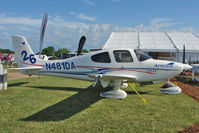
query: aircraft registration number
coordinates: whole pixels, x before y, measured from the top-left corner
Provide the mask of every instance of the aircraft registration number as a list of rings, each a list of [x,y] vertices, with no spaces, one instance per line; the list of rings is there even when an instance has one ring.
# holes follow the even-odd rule
[[[54,63],[47,63],[45,64],[46,70],[72,70],[76,69],[76,68],[73,62],[58,62]]]

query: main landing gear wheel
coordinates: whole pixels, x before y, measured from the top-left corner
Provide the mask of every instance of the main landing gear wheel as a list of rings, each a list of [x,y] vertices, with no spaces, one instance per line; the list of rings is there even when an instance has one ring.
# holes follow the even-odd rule
[[[113,90],[101,93],[100,94],[101,97],[112,99],[122,99],[126,98],[127,94],[126,92],[120,89],[122,81],[120,80],[114,80],[114,89]]]

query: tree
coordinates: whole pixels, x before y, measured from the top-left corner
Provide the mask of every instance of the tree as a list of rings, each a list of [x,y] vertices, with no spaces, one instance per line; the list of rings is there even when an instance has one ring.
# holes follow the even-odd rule
[[[0,49],[0,53],[9,53],[14,54],[14,51],[12,51],[8,49]]]
[[[65,48],[61,48],[63,49],[58,49],[55,53],[56,56],[60,58],[61,58],[61,54],[67,54],[71,52],[67,49]]]
[[[80,52],[83,53],[89,53],[88,50],[84,49]],[[76,53],[78,52],[77,50]]]
[[[84,50],[83,48],[82,53],[88,53],[88,52],[85,48]]]
[[[42,54],[49,56],[53,56],[55,53],[55,48],[51,46],[50,46],[46,48],[45,47],[42,51]]]

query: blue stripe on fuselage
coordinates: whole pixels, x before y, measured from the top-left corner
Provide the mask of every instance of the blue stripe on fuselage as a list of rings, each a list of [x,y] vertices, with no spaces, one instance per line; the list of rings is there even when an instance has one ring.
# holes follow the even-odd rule
[[[93,69],[92,67],[92,71],[76,72],[78,71],[41,71],[38,73],[52,73],[67,74],[82,75],[83,75],[92,74],[90,73],[95,74],[104,73],[112,71],[121,71],[121,70],[105,69]],[[171,69],[155,68],[122,68],[122,70],[128,69],[131,70],[145,70],[145,71],[149,70],[153,70],[158,71],[156,70],[161,71],[179,71],[176,69]],[[89,67],[88,69],[90,69]]]

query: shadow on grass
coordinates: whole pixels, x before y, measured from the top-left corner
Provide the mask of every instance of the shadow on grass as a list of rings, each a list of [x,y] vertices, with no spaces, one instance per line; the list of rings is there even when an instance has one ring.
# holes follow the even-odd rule
[[[54,87],[50,87],[45,86],[41,87],[34,87],[37,88],[44,89],[57,90],[76,91],[78,91],[79,92],[75,94],[70,97],[63,100],[38,112],[28,117],[20,120],[25,121],[58,121],[67,119],[76,114],[82,111],[87,108],[91,105],[95,103],[101,99],[99,95],[100,92],[105,90],[106,89],[101,89],[101,87],[97,86],[93,88],[92,86],[89,87],[85,89],[75,88]],[[31,87],[33,87],[32,85]]]
[[[100,85],[98,85],[95,87],[89,86],[89,87],[85,89],[83,88],[75,88],[63,87],[59,87],[39,86],[26,86],[29,87],[41,89],[54,90],[76,91],[77,91],[77,93],[68,98],[65,99],[51,106],[47,107],[40,111],[34,114],[23,119],[20,120],[25,121],[37,121],[35,122],[44,121],[58,121],[67,119],[80,112],[86,109],[91,105],[97,102],[101,99],[103,99],[98,95],[102,92],[105,92],[111,89],[112,88],[104,88],[102,89]],[[128,95],[129,94],[137,94],[133,91],[126,91]],[[148,94],[148,92],[145,92],[139,91],[140,94]]]
[[[189,82],[184,81],[183,83],[185,83],[193,86],[197,86],[198,87],[199,86],[199,82],[196,80],[192,81],[187,81]]]
[[[11,87],[23,85],[28,83],[30,82],[17,82],[19,83],[14,83],[10,84],[9,82],[8,87]]]
[[[192,78],[190,77],[185,77],[187,76],[183,77],[176,77],[177,80],[190,85],[195,86],[199,86],[199,82],[196,80],[192,80]]]
[[[136,92],[132,90],[133,91],[126,91],[127,94],[136,94],[137,96],[137,93]],[[147,92],[139,91],[137,92],[140,94],[150,94],[148,92],[150,91]]]
[[[81,88],[67,87],[56,87],[42,86],[26,86],[28,87],[40,89],[53,90],[59,90],[72,91],[83,91],[89,88],[89,87],[85,89]]]

